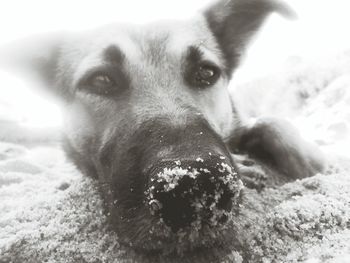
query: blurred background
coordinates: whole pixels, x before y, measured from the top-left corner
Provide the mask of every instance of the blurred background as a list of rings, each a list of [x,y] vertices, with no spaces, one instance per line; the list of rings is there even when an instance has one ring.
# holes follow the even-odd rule
[[[243,64],[234,76],[233,85],[238,85],[269,76],[278,76],[308,63],[320,64],[328,62],[328,58],[337,56],[350,47],[350,36],[348,27],[350,23],[350,0],[290,0],[286,2],[298,13],[298,20],[290,21],[276,15],[272,15],[249,50]],[[176,1],[164,0],[150,0],[146,1],[138,0],[92,0],[88,1],[78,0],[73,1],[69,0],[54,1],[50,0],[14,0],[2,2],[0,12],[0,45],[8,43],[15,39],[38,33],[60,30],[79,30],[92,28],[102,24],[121,22],[144,23],[160,19],[180,19],[189,17],[209,3],[209,0],[180,0]],[[0,117],[2,128],[13,122],[31,128],[54,129],[58,130],[62,123],[60,111],[55,103],[41,94],[32,91],[28,84],[20,78],[0,71]],[[17,128],[12,128],[7,133],[11,133]],[[324,72],[319,72],[321,80]]]

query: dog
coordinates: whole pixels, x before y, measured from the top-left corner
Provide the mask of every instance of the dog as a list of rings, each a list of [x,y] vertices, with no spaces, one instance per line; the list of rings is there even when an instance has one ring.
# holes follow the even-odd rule
[[[292,12],[285,4],[272,0],[219,0],[200,12],[192,20],[155,23],[141,26],[129,25],[112,25],[80,33],[59,33],[42,37],[35,37],[13,44],[9,50],[1,53],[2,64],[11,69],[39,80],[46,90],[61,101],[65,119],[63,145],[68,157],[84,174],[98,180],[111,228],[117,232],[121,243],[143,253],[160,253],[182,255],[198,249],[207,250],[235,242],[234,230],[229,225],[239,211],[244,186],[261,188],[261,182],[267,174],[256,170],[250,161],[256,162],[290,180],[311,176],[324,170],[325,163],[321,152],[314,145],[303,140],[294,127],[285,121],[276,119],[260,119],[253,123],[248,123],[242,118],[227,87],[246,49],[268,16],[275,11],[289,17]],[[245,154],[246,158],[238,158],[238,154]]]

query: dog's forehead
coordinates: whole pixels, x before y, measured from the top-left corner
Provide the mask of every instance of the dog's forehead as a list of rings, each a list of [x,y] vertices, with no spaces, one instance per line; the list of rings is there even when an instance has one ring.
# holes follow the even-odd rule
[[[69,54],[68,60],[73,60],[70,64],[75,63],[77,77],[91,68],[106,63],[106,59],[112,60],[122,55],[130,64],[149,63],[157,64],[170,57],[174,60],[181,60],[190,47],[198,47],[215,62],[220,63],[220,53],[215,40],[210,31],[203,17],[199,16],[194,19],[186,21],[161,21],[146,25],[112,25],[102,28],[94,30],[78,37],[74,44],[70,44],[70,50],[65,54]]]
[[[131,33],[131,37],[137,46],[139,51],[138,55],[145,56],[151,56],[155,53],[163,53],[163,55],[168,54],[180,56],[187,51],[188,47],[193,46],[206,48],[215,48],[214,43],[210,37],[211,35],[203,20],[198,19],[194,19],[187,21],[166,21],[150,24],[140,28]],[[148,52],[150,51],[156,51],[154,52]]]

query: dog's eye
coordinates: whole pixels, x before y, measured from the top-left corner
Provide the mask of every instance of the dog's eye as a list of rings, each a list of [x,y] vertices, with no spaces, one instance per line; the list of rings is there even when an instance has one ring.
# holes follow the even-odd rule
[[[190,71],[188,77],[187,75],[187,79],[190,85],[196,87],[202,88],[209,87],[215,84],[218,79],[219,79],[220,75],[220,69],[216,66],[209,62],[204,62],[196,66],[191,70]]]
[[[93,76],[91,80],[91,85],[95,86],[93,87],[101,88],[110,87],[114,85],[114,83],[108,75],[100,74],[96,74],[98,75]]]
[[[119,82],[117,83],[114,78],[110,77],[112,76],[107,73],[102,72],[104,71],[100,71],[90,74],[88,74],[84,77],[82,79],[78,84],[79,89],[86,92],[98,95],[107,96],[113,95],[114,94],[118,91],[119,87],[118,87]]]
[[[78,81],[77,86],[78,90],[82,92],[108,97],[115,98],[119,97],[130,85],[129,77],[126,75],[120,67],[107,65],[97,68],[92,69],[89,71]]]
[[[116,88],[116,84],[114,80],[109,76],[107,74],[101,73],[96,73],[89,77],[87,81],[87,85],[89,86],[89,91],[98,94],[105,95],[109,95]]]

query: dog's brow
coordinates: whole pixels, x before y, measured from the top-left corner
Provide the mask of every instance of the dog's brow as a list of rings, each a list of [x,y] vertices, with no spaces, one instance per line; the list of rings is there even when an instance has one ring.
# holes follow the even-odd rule
[[[188,49],[187,57],[186,58],[187,62],[193,64],[198,63],[202,58],[203,60],[203,53],[198,47],[194,46],[190,46]]]
[[[104,57],[104,59],[108,62],[112,64],[122,64],[125,58],[125,57],[124,53],[120,50],[120,48],[114,45],[113,45],[106,47],[103,53]]]

